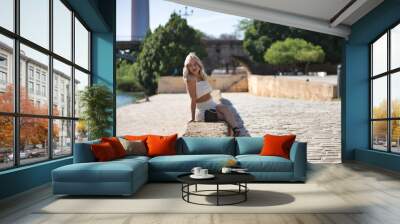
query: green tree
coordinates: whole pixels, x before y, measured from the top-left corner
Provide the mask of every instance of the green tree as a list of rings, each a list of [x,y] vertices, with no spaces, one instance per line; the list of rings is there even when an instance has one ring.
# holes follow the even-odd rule
[[[373,118],[386,118],[388,117],[387,112],[387,100],[383,100],[379,102],[379,104],[373,107]]]
[[[244,48],[255,62],[264,63],[264,57],[265,51],[269,48],[271,44],[279,40],[283,40],[287,38],[300,38],[317,45],[321,46],[326,54],[326,61],[335,64],[341,62],[342,48],[344,42],[342,38],[320,33],[276,24],[255,20],[246,20],[241,21],[237,27],[239,29],[244,31],[244,35],[243,46]]]
[[[387,133],[387,121],[376,121],[374,122],[373,123],[373,135],[374,139],[386,139]],[[373,107],[373,118],[386,118],[388,117],[387,108],[387,100],[382,100],[379,104]],[[391,138],[392,144],[397,144],[400,140],[400,121],[398,120],[392,120],[391,122],[390,120],[391,128]],[[394,117],[400,117],[400,100],[398,99],[392,99],[391,104],[391,116]]]
[[[296,39],[288,38],[283,41],[277,41],[271,45],[271,47],[265,52],[264,59],[269,63],[275,65],[295,65],[299,64],[304,65],[304,74],[308,74],[308,67],[310,63],[314,62],[323,62],[325,54],[321,47],[308,42],[302,39]]]
[[[133,64],[125,60],[120,60],[117,64],[117,89],[122,91],[129,92],[134,92],[141,91],[142,89],[136,76],[134,75],[137,64]]]
[[[400,121],[398,120],[393,120],[391,121],[392,133],[392,142],[399,142],[400,140]],[[391,108],[392,113],[392,117],[400,117],[400,100],[398,99],[392,99]],[[375,113],[375,110],[374,111]]]
[[[272,43],[272,39],[267,35],[266,36],[266,32],[264,24],[258,21],[255,21],[252,23],[247,20],[245,20],[238,26],[242,29],[245,29],[244,35],[243,46],[245,50],[250,56],[253,61],[261,63],[264,63],[264,59],[263,57],[265,52],[269,47]]]
[[[186,19],[184,19],[175,13],[173,13],[165,26],[160,26],[155,29],[153,33],[149,32],[144,41],[140,52],[138,56],[136,68],[134,72],[140,84],[144,89],[147,95],[155,94],[157,86],[157,81],[160,76],[171,75],[181,75],[183,65],[186,55],[190,52],[195,52],[201,58],[206,57],[206,51],[201,39],[202,34],[188,25]]]

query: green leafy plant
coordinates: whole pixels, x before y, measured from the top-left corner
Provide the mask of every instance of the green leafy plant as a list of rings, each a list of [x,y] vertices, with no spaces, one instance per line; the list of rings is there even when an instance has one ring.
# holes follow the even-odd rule
[[[89,139],[96,139],[101,137],[110,136],[109,130],[112,125],[112,120],[111,120],[113,112],[113,96],[111,91],[105,86],[100,84],[96,84],[90,87],[86,87],[80,94],[80,106],[82,109],[82,118],[84,122],[88,129],[88,134]]]

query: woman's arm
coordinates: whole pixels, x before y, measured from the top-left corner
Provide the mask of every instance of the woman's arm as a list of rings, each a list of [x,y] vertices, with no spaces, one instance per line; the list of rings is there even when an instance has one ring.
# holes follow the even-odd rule
[[[196,100],[197,99],[196,92],[196,80],[194,79],[187,79],[186,83],[187,89],[188,92],[191,99],[191,105],[190,103],[191,113],[191,121],[194,121],[195,119]]]

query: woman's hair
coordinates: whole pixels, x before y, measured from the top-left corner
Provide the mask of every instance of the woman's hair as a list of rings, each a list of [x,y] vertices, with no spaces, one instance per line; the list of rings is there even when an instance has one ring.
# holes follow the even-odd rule
[[[190,73],[187,67],[191,59],[195,60],[198,65],[199,65],[200,69],[200,74],[203,80],[207,80],[207,74],[205,73],[203,64],[201,61],[194,52],[190,52],[187,56],[184,62],[183,73],[183,79],[186,80],[190,77],[191,74]]]

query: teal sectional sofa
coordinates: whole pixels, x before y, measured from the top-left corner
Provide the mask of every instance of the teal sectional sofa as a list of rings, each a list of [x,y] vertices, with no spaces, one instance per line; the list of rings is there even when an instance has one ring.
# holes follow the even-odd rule
[[[99,142],[95,141],[75,144],[74,157],[74,163],[52,170],[52,185],[54,194],[81,195],[132,195],[143,185],[148,182],[176,181],[178,175],[189,172],[194,167],[199,166],[208,169],[212,172],[217,172],[231,159],[237,160],[238,164],[243,168],[247,168],[250,173],[254,175],[259,182],[302,182],[306,181],[307,157],[307,143],[295,142],[292,146],[289,159],[272,156],[259,156],[263,143],[263,137],[182,137],[177,140],[176,149],[178,155],[152,157],[140,156],[128,156],[121,159],[105,162],[96,162],[89,145]]]

